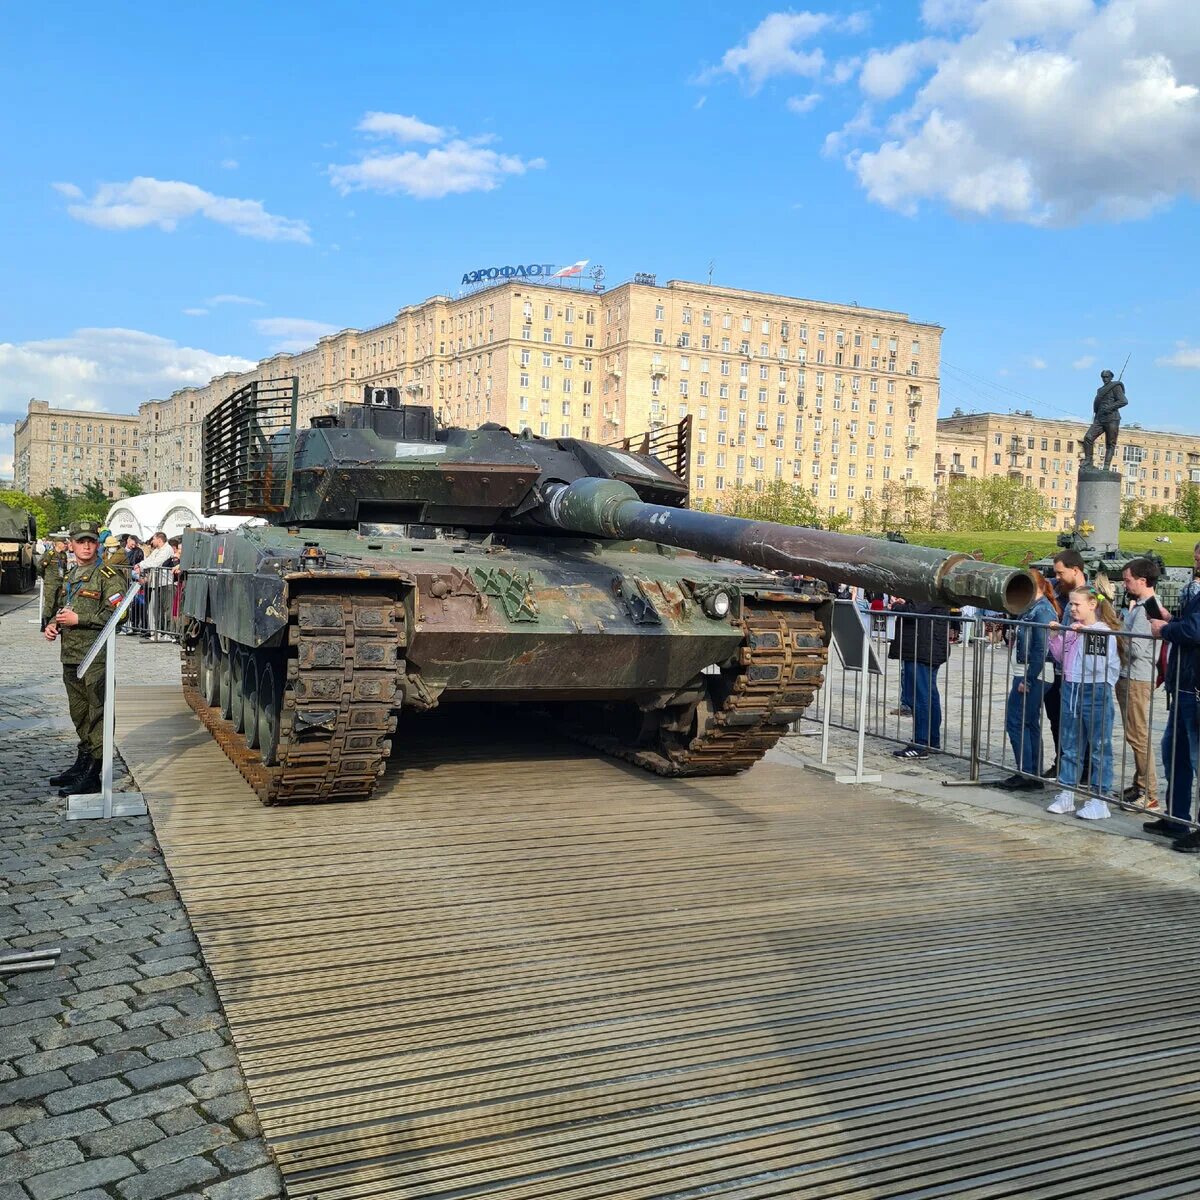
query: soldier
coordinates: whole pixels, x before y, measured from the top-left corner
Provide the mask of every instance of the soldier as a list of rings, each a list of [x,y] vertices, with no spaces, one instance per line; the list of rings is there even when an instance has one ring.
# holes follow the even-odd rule
[[[71,536],[76,563],[59,580],[52,599],[54,616],[44,630],[47,641],[61,640],[61,658],[70,714],[78,734],[79,750],[75,764],[49,781],[60,786],[60,795],[94,792],[100,788],[103,751],[103,713],[105,682],[105,657],[99,655],[82,680],[76,677],[76,670],[122,598],[126,585],[125,571],[102,564],[98,557],[98,524],[86,520],[72,525]]]
[[[41,627],[43,632],[55,613],[54,598],[59,582],[69,567],[68,552],[69,532],[64,528],[50,535],[53,544],[45,553],[37,565],[37,570],[43,581]]]
[[[127,575],[129,571],[127,555],[116,536],[110,533],[105,539],[102,557],[104,564],[113,567],[124,567]]]
[[[1083,459],[1088,465],[1093,465],[1093,445],[1102,431],[1105,437],[1105,452],[1104,469],[1109,470],[1114,457],[1120,424],[1120,409],[1128,404],[1123,384],[1120,380],[1114,380],[1111,370],[1101,371],[1102,385],[1097,391],[1094,403],[1094,419],[1082,441]]]

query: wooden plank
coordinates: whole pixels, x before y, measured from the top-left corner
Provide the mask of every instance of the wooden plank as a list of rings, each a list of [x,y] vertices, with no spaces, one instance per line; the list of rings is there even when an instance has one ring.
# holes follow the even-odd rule
[[[1200,991],[1189,944],[1200,910],[1198,894],[1085,864],[1053,849],[849,791],[831,798],[824,780],[766,763],[737,778],[662,780],[512,726],[467,738],[446,722],[406,721],[381,791],[367,804],[264,809],[172,688],[122,691],[118,742],[150,805],[161,844],[219,990],[263,1129],[293,1194],[340,1200],[381,1196],[541,1198],[764,1197],[1166,1197],[1192,1194],[1183,1173],[1200,1104],[1194,1041]]]

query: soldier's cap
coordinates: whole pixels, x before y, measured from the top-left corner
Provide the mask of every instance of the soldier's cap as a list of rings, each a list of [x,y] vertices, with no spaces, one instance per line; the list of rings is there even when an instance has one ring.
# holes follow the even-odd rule
[[[98,541],[100,529],[98,524],[93,521],[77,521],[70,527],[70,537],[75,540],[89,539]]]
[[[63,528],[50,534],[49,536],[52,541],[65,541],[69,540],[71,535],[69,529]]]

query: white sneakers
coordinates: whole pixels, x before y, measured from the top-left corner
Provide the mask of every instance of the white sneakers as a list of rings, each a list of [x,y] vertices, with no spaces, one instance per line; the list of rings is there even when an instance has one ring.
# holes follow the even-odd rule
[[[1068,791],[1060,791],[1045,811],[1061,815],[1072,814],[1083,820],[1101,820],[1112,816],[1106,801],[1096,797],[1089,798],[1076,812],[1076,797]]]

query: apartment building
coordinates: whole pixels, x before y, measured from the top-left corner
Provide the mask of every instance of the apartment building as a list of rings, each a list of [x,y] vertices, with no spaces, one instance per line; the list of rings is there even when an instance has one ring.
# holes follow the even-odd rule
[[[937,421],[937,448],[933,478],[935,488],[944,486],[958,478],[984,478],[999,474],[1017,479],[1045,495],[1050,509],[1050,529],[1064,529],[1073,525],[1078,466],[1088,422],[1035,417],[1029,412],[984,413],[948,417]],[[1123,425],[1113,466],[1124,476],[1123,496],[1148,509],[1172,509],[1180,488],[1186,482],[1200,483],[1200,436],[1143,429],[1137,424]],[[1099,464],[1103,458],[1103,437],[1094,455]]]
[[[121,495],[117,480],[126,473],[140,474],[142,470],[140,423],[138,416],[55,408],[45,401],[30,400],[25,418],[16,424],[14,435],[14,487],[27,494],[34,495],[58,486],[68,493],[79,493],[91,481],[99,479],[111,498]]]
[[[760,487],[774,478],[805,485],[829,515],[848,515],[884,481],[901,480],[932,486],[939,384],[941,327],[912,321],[906,314],[681,281],[660,284],[641,276],[602,293],[540,280],[508,279],[455,298],[440,296],[401,309],[392,320],[368,330],[345,329],[296,354],[277,354],[243,375],[229,375],[142,405],[139,414],[147,457],[145,475],[151,489],[193,489],[200,483],[200,422],[214,404],[253,378],[298,377],[301,420],[361,399],[364,384],[400,387],[411,402],[431,404],[445,423],[472,426],[491,420],[544,437],[572,436],[605,442],[694,417],[692,477],[695,497],[717,499],[739,484]]]

